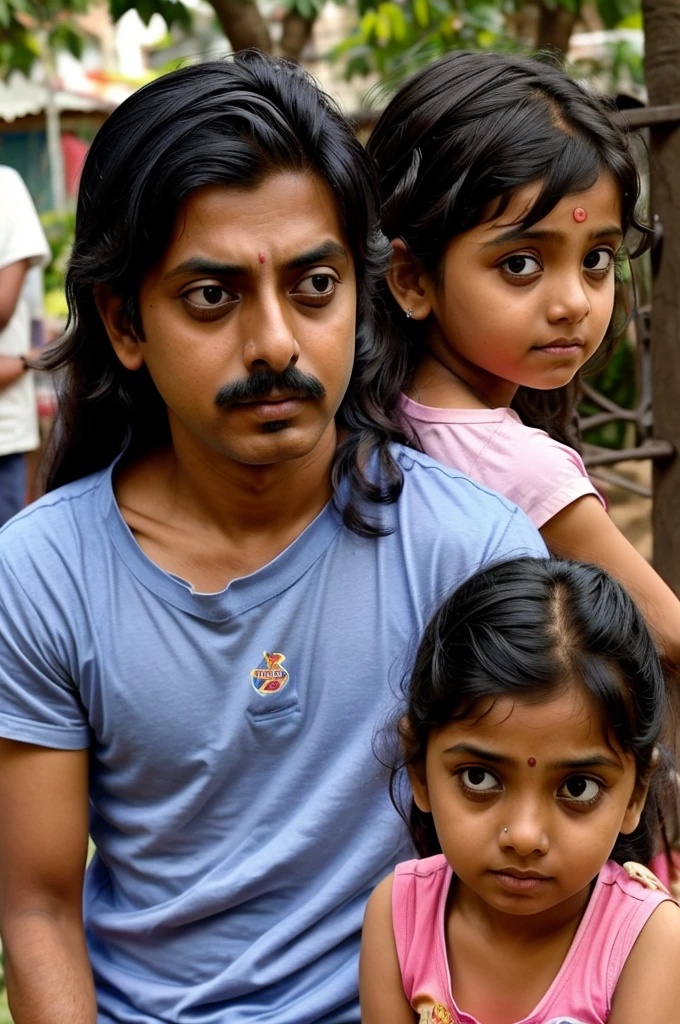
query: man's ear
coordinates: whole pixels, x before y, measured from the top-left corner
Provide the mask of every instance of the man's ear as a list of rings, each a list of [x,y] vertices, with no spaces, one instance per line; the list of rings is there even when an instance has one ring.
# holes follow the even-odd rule
[[[425,273],[419,261],[412,253],[403,239],[397,238],[392,241],[392,261],[386,277],[387,283],[394,298],[405,314],[409,309],[414,320],[424,320],[430,313],[432,306],[431,296],[432,284],[429,275]]]
[[[431,808],[427,784],[425,774],[425,767],[423,762],[415,762],[407,765],[407,770],[410,783],[413,791],[414,801],[420,811],[426,813],[431,813]]]
[[[660,758],[658,748],[654,748],[649,769],[644,777],[637,779],[632,795],[625,813],[620,832],[624,834],[630,834],[637,828],[642,814],[652,778],[659,764]]]
[[[121,299],[113,293],[107,285],[96,285],[94,292],[94,300],[112,346],[118,358],[125,368],[129,370],[138,370],[144,362],[141,343],[123,310]]]

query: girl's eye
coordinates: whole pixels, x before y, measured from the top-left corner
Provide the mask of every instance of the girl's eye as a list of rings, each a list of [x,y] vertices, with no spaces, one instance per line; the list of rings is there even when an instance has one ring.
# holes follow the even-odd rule
[[[211,284],[193,288],[182,295],[182,298],[188,299],[191,304],[202,309],[208,309],[223,305],[230,301],[234,301],[234,297],[222,287],[216,284]]]
[[[295,294],[314,299],[328,299],[334,294],[337,281],[335,277],[328,273],[315,273],[306,277],[298,283],[294,290]]]
[[[473,767],[464,769],[460,773],[460,778],[463,786],[467,789],[476,793],[488,793],[495,790],[500,790],[501,786],[496,776],[486,769],[481,767]]]
[[[583,262],[584,267],[588,270],[603,273],[609,270],[614,262],[614,253],[609,249],[603,248],[599,248],[588,253]]]
[[[599,797],[602,791],[602,785],[594,779],[582,776],[572,776],[563,783],[558,792],[559,797],[572,803],[587,804],[595,802]]]
[[[504,260],[500,265],[510,276],[519,277],[528,277],[540,272],[541,267],[537,259],[528,255],[512,255]]]

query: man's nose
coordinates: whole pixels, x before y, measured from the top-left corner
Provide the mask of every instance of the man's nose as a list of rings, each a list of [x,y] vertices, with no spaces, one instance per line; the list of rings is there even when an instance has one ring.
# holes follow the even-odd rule
[[[294,334],[291,314],[286,305],[280,298],[272,296],[263,301],[254,303],[247,321],[247,334],[244,346],[244,362],[247,369],[252,372],[266,368],[278,373],[295,364],[299,357],[299,346]]]

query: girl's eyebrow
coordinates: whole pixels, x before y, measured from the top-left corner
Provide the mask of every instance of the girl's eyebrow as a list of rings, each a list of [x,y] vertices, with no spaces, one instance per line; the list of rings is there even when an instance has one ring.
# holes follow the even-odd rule
[[[603,754],[593,754],[593,755],[571,759],[548,761],[545,767],[558,770],[582,770],[597,767],[608,767],[623,770],[621,763]],[[465,754],[492,763],[514,767],[523,762],[514,758],[499,754],[471,744],[459,743],[444,749],[443,754]]]
[[[457,743],[443,751],[444,754],[452,754],[461,753],[476,757],[482,760],[500,764],[513,765],[517,763],[515,759],[501,755],[467,743]]]
[[[510,242],[537,239],[553,243],[563,241],[568,237],[566,233],[552,230],[534,229],[525,229],[520,224],[513,227],[482,244],[482,248],[502,245]],[[609,238],[613,236],[622,239],[624,234],[619,226],[608,226],[590,233],[590,239],[595,240],[605,237]]]

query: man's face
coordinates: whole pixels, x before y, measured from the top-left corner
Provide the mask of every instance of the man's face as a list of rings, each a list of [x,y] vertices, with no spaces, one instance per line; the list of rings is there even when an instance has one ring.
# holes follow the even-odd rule
[[[354,361],[356,292],[353,260],[338,219],[335,200],[326,183],[311,174],[279,173],[252,189],[213,185],[193,192],[179,211],[170,243],[161,260],[146,275],[140,291],[140,311],[144,341],[137,343],[138,364],[145,363],[166,405],[175,448],[212,454],[244,464],[265,465],[308,456],[323,439],[335,443],[334,418],[346,390]]]

